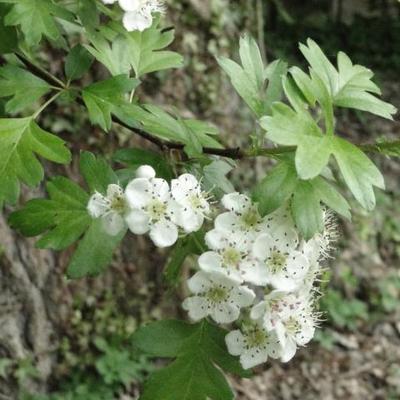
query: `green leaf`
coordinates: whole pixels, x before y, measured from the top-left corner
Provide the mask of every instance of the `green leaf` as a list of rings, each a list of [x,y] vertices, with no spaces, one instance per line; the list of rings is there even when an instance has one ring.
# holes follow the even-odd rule
[[[0,97],[12,97],[6,104],[6,112],[11,113],[17,113],[33,104],[44,95],[49,92],[51,88],[46,82],[27,71],[14,65],[8,65],[0,68]]]
[[[272,105],[274,103],[281,100],[283,94],[282,79],[286,75],[287,71],[287,63],[280,60],[275,60],[267,66],[264,74],[268,84],[265,96],[264,103],[265,114],[270,114]]]
[[[113,159],[115,161],[126,165],[132,168],[132,172],[142,165],[149,165],[153,167],[156,171],[156,175],[170,181],[174,175],[170,165],[163,156],[155,152],[149,150],[139,149],[120,149],[114,154]]]
[[[173,362],[166,367],[152,374],[145,384],[141,400],[232,400],[234,395],[226,380],[216,365],[224,370],[245,376],[249,376],[240,366],[238,360],[227,352],[224,339],[227,332],[222,329],[212,325],[205,321],[195,325],[191,325],[180,321],[159,321],[140,328],[133,336],[133,343],[141,350],[155,356],[175,358]]]
[[[124,75],[120,75],[103,81],[97,82],[83,89],[82,95],[86,106],[88,109],[90,119],[93,124],[97,124],[107,131],[111,128],[112,119],[111,118],[111,114],[114,108],[120,106],[125,103],[124,98],[124,93],[131,91],[138,85],[139,81]]]
[[[311,183],[306,181],[300,181],[295,189],[291,203],[292,214],[296,225],[302,234],[305,240],[308,240],[314,236],[316,232],[321,232],[323,229],[323,213],[320,204],[320,200]]]
[[[317,177],[311,181],[313,187],[320,200],[330,208],[337,212],[337,213],[350,220],[351,219],[350,206],[346,199],[329,183],[321,177]]]
[[[80,156],[80,169],[81,173],[84,178],[89,189],[89,192],[92,193],[96,191],[106,195],[108,185],[112,183],[118,183],[118,179],[115,173],[104,159],[100,157],[96,158],[94,154],[89,152],[82,152]]]
[[[231,182],[227,177],[227,175],[234,167],[234,163],[231,161],[219,159],[218,160],[214,160],[203,168],[203,184],[206,190],[211,191],[217,196],[221,196],[226,193],[231,193],[235,191],[235,189]]]
[[[298,182],[296,171],[292,163],[286,162],[280,162],[277,166],[272,169],[260,183],[258,183],[253,193],[253,198],[256,203],[257,201],[260,214],[264,216],[276,210],[284,204],[290,197],[293,193]]]
[[[393,119],[392,115],[396,113],[397,109],[392,105],[377,98],[375,95],[380,95],[380,90],[375,83],[372,82],[373,73],[369,69],[359,65],[353,65],[349,57],[343,52],[339,52],[337,59],[338,68],[336,69],[324,54],[320,47],[312,40],[308,38],[307,45],[300,44],[300,49],[314,71],[322,81],[331,96],[334,105],[341,107],[352,108],[373,113],[388,119]],[[304,90],[304,76],[297,75],[297,82]]]
[[[18,41],[17,32],[15,27],[5,26],[4,19],[5,16],[9,10],[9,6],[0,4],[0,38],[3,38],[0,42],[0,54],[5,54],[14,52],[18,46]]]
[[[71,81],[81,78],[89,69],[93,61],[93,58],[87,50],[81,45],[79,44],[71,49],[65,61],[65,74],[68,80]]]
[[[342,174],[347,185],[359,203],[367,210],[372,210],[375,206],[375,197],[373,188],[374,186],[382,189],[385,187],[383,176],[377,168],[367,156],[362,151],[352,144],[342,139],[337,137],[333,143],[333,152]]]
[[[91,55],[94,57],[108,69],[111,75],[115,76],[123,74],[129,74],[131,69],[129,53],[129,44],[125,36],[121,34],[116,36],[110,43],[102,34],[102,29],[99,33],[91,32],[88,33],[88,37],[92,45],[84,45]]]
[[[286,145],[297,145],[295,160],[298,174],[302,179],[311,179],[320,174],[323,169],[328,163],[330,155],[332,152],[331,148],[332,136],[323,134],[319,127],[307,110],[294,110],[288,106],[282,103],[275,103],[272,108],[272,116],[266,116],[260,119],[260,124],[267,132],[267,138],[279,144]]]
[[[183,64],[183,57],[177,53],[170,51],[162,50],[170,44],[174,38],[174,29],[164,30],[158,28],[158,24],[156,21],[150,28],[143,31],[144,32],[134,31],[126,34],[128,44],[129,56],[130,62],[135,72],[136,77],[140,77],[145,74],[171,68],[180,68]]]
[[[43,35],[52,40],[57,40],[60,36],[59,28],[55,19],[55,17],[64,19],[68,18],[73,20],[73,15],[66,10],[56,5],[50,0],[0,0],[0,2],[13,4],[13,5],[9,13],[5,16],[4,21],[6,25],[19,26],[24,34],[27,44],[31,46],[39,44]]]
[[[66,248],[78,239],[85,231],[91,222],[91,219],[87,212],[86,208],[89,197],[79,186],[63,177],[57,177],[47,183],[47,191],[49,194],[49,199],[34,199],[29,201],[24,208],[11,214],[9,221],[12,226],[26,236],[37,236],[47,231],[37,243],[37,247],[59,250]]]
[[[104,271],[106,267],[110,264],[114,251],[125,235],[126,231],[121,232],[115,236],[111,236],[106,233],[103,227],[103,223],[101,219],[93,219],[83,238],[79,243],[77,249],[73,255],[68,266],[67,273],[68,277],[75,279],[87,276],[94,276],[99,274]]]
[[[41,165],[35,155],[35,153],[51,161],[64,164],[70,162],[71,156],[69,151],[65,146],[65,142],[59,138],[43,130],[30,118],[17,118],[13,119],[0,119],[0,205],[4,200],[14,205],[19,189],[19,180],[32,187],[36,186],[43,178],[44,173]]]
[[[205,251],[206,247],[204,240],[204,232],[200,231],[191,234],[178,240],[178,241],[170,253],[168,261],[164,270],[164,275],[167,282],[171,285],[177,285],[179,281],[180,274],[183,264],[188,256],[194,254],[200,254]]]

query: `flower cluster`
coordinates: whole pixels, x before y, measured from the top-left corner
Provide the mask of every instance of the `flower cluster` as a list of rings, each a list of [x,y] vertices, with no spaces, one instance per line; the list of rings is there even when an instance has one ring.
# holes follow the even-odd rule
[[[156,177],[156,173],[152,167],[144,165],[139,168],[136,173],[136,178],[129,182],[124,191],[119,185],[109,184],[106,195],[97,192],[91,196],[87,207],[89,213],[93,218],[102,218],[104,229],[111,235],[116,235],[126,228],[138,235],[148,233],[155,245],[159,247],[167,247],[172,245],[177,241],[180,231],[187,234],[199,230],[203,224],[204,220],[210,212],[210,206],[206,193],[202,191],[199,181],[192,174],[184,174],[172,180],[171,186],[163,179]]]
[[[206,234],[205,241],[210,250],[202,254],[198,261],[200,270],[187,283],[192,295],[183,301],[183,306],[195,322],[208,316],[218,323],[225,324],[238,321],[239,329],[233,330],[226,336],[226,343],[230,354],[239,356],[243,368],[250,368],[265,362],[268,357],[279,358],[284,362],[289,361],[295,354],[297,347],[307,344],[313,337],[320,315],[314,309],[315,301],[318,296],[316,284],[321,274],[322,268],[319,261],[327,257],[335,236],[335,229],[330,212],[325,213],[326,231],[307,241],[301,239],[298,234],[290,212],[284,207],[265,217],[261,217],[255,204],[246,196],[237,192],[223,196],[222,204],[226,210],[215,219],[214,228]]]
[[[123,23],[126,30],[131,31],[143,31],[151,26],[153,21],[152,13],[160,13],[164,11],[163,3],[159,0],[103,0],[103,3],[108,4],[112,4],[118,1],[120,6],[124,12]]]

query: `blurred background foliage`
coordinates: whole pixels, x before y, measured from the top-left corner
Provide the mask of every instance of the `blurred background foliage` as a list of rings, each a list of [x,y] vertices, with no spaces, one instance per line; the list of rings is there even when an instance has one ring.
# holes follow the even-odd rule
[[[355,61],[376,71],[376,78],[384,89],[384,99],[399,107],[400,37],[400,2],[393,0],[302,0],[168,0],[168,23],[176,26],[177,40],[172,46],[186,57],[183,70],[163,72],[147,77],[140,94],[142,99],[158,103],[167,108],[176,107],[182,115],[206,119],[220,126],[226,142],[232,145],[246,145],[254,128],[249,111],[243,107],[224,74],[217,67],[214,55],[236,55],[239,35],[248,30],[256,37],[267,61],[282,58],[292,64],[303,64],[297,44],[311,36],[332,58],[341,49]],[[281,399],[380,399],[400,399],[400,169],[398,160],[379,158],[377,162],[386,176],[388,191],[379,193],[377,209],[369,215],[359,211],[351,224],[339,221],[338,249],[329,263],[324,283],[326,293],[320,304],[326,316],[315,340],[288,365],[273,363],[260,371],[253,380],[231,380],[241,400]],[[56,363],[47,387],[49,394],[30,394],[26,382],[38,379],[34,359],[16,360],[0,355],[0,383],[11,380],[17,382],[21,400],[88,400],[137,399],[141,382],[153,367],[153,362],[130,345],[129,336],[140,323],[162,317],[185,316],[180,309],[180,298],[162,280],[162,270],[168,253],[155,251],[146,240],[131,238],[117,256],[109,276],[78,282],[67,282],[61,277],[66,257],[59,256],[58,294],[54,303],[54,313],[61,315],[53,353]],[[73,150],[87,149],[111,155],[117,148],[144,145],[123,130],[104,135],[99,129],[91,128],[79,109],[70,106],[65,110],[54,109],[43,123],[69,141]],[[365,117],[359,113],[344,112],[339,115],[339,131],[348,134],[357,142],[368,142],[385,135],[398,139],[400,124]],[[270,164],[263,160],[241,162],[231,175],[237,190],[245,190],[264,175]],[[47,47],[40,56],[54,71],[61,70],[62,52]],[[70,169],[48,170],[48,175],[60,173],[75,176],[75,166]],[[106,75],[100,65],[95,64],[92,70],[94,78]]]

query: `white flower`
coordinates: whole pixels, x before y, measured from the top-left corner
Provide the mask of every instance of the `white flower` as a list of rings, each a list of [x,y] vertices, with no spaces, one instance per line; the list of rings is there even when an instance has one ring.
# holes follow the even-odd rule
[[[288,293],[280,291],[274,291],[264,298],[265,300],[254,306],[251,311],[251,318],[258,320],[262,319],[264,327],[269,331],[275,331],[282,349],[281,358],[283,362],[289,361],[294,355],[298,346],[304,346],[313,338],[318,320],[318,313],[314,312],[312,306],[314,301],[312,293],[301,292],[295,293]]]
[[[125,228],[124,218],[128,208],[125,196],[122,188],[116,184],[110,184],[107,189],[106,197],[98,192],[94,193],[89,200],[87,207],[89,214],[94,218],[101,218],[104,229],[108,234],[115,236]]]
[[[180,206],[180,212],[175,217],[175,222],[184,229],[186,233],[194,232],[199,230],[203,224],[205,216],[207,216],[210,212],[210,205],[207,199],[207,193],[203,192],[199,183],[195,176],[186,173],[182,175],[177,179],[173,179],[171,183],[171,195]]]
[[[128,31],[132,31],[136,30],[143,31],[151,26],[153,20],[152,13],[159,12],[163,12],[164,9],[163,4],[160,0],[118,0],[121,7],[125,12],[123,19],[124,26]]]
[[[188,311],[191,319],[197,321],[209,316],[217,323],[230,323],[239,318],[241,308],[249,306],[253,303],[255,296],[254,292],[245,286],[241,286],[235,281],[221,274],[215,273],[207,273],[203,271],[199,271],[193,277],[188,280],[188,286],[191,292],[194,296],[187,298],[183,303],[183,308]]]
[[[268,332],[258,321],[247,325],[243,325],[241,330],[235,330],[228,333],[225,338],[227,347],[230,354],[236,356],[240,356],[240,360],[241,364],[244,369],[249,369],[266,362],[268,357],[277,358],[281,356],[281,347],[275,332]]]
[[[225,194],[221,201],[224,207],[230,211],[220,214],[215,220],[215,228],[220,231],[230,234],[236,241],[243,240],[251,241],[264,229],[264,220],[260,215],[256,206],[247,196],[234,192],[236,193]]]
[[[130,230],[136,234],[143,234],[150,231],[150,236],[156,246],[161,247],[167,247],[173,245],[176,241],[178,237],[178,228],[171,220],[176,210],[176,204],[171,197],[168,183],[164,180],[159,178],[136,178],[129,183],[126,188],[126,197],[129,204],[132,209],[126,217],[126,221]]]
[[[102,0],[104,4],[113,4],[119,0]]]
[[[283,228],[277,227],[269,233],[264,233],[258,236],[253,245],[253,254],[255,258],[259,263],[258,269],[260,272],[259,280],[261,284],[265,284],[269,283],[279,290],[293,291],[301,286],[303,278],[305,277],[310,267],[310,263],[306,256],[296,249],[298,244],[297,234],[294,230],[284,226]]]
[[[155,170],[151,166],[147,165],[141,165],[136,171],[136,177],[139,178],[146,178],[148,179],[155,178],[156,174]]]
[[[204,253],[200,256],[198,261],[201,269],[205,271],[222,273],[239,282],[245,281],[259,286],[259,277],[260,273],[257,268],[259,263],[250,260],[249,253],[251,246],[251,242],[242,239],[238,239],[234,236],[214,229],[205,234],[205,239],[206,243],[211,250]]]

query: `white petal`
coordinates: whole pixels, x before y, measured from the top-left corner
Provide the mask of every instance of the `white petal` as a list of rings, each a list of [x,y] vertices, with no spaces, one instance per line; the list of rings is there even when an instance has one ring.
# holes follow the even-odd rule
[[[240,268],[241,274],[244,281],[251,283],[257,286],[264,286],[269,282],[268,275],[268,271],[264,263],[258,262],[257,260],[253,261],[248,260],[241,263]]]
[[[151,200],[151,184],[148,179],[142,178],[136,178],[129,183],[126,188],[125,193],[128,203],[131,208],[138,208],[145,207]]]
[[[93,218],[97,218],[101,216],[106,213],[109,209],[109,203],[106,197],[101,194],[97,192],[90,197],[87,207],[87,209],[89,213]]]
[[[143,178],[148,179],[155,178],[156,174],[154,168],[148,165],[141,165],[136,171],[136,177],[139,178]]]
[[[245,351],[240,357],[240,361],[243,368],[246,369],[252,368],[258,365],[262,364],[266,362],[268,358],[268,353],[266,349],[255,347],[254,347]]]
[[[266,311],[267,307],[266,306],[266,302],[264,301],[262,301],[257,304],[253,306],[250,313],[250,317],[254,320],[260,320],[264,315]]]
[[[209,279],[209,277],[207,273],[202,271],[199,271],[188,280],[187,283],[190,291],[197,294],[206,292],[212,285]]]
[[[113,4],[118,0],[102,0],[104,4]]]
[[[105,231],[110,235],[115,236],[119,233],[124,229],[125,225],[123,217],[119,214],[114,212],[109,212],[102,216],[102,224]]]
[[[312,324],[308,324],[304,326],[303,326],[300,332],[296,334],[295,338],[298,345],[304,345],[311,341],[311,340],[314,336],[315,332],[315,328]]]
[[[141,0],[118,0],[119,2],[120,7],[125,11],[138,11],[141,5]]]
[[[219,214],[215,220],[214,225],[216,229],[226,233],[231,233],[235,230],[235,226],[236,226],[238,222],[238,218],[234,213],[230,212],[226,212],[226,213]]]
[[[248,209],[251,205],[251,200],[246,196],[237,192],[233,192],[235,193],[231,193],[224,195],[221,201],[223,205],[227,210],[242,213]]]
[[[150,13],[134,12],[126,12],[123,17],[123,24],[126,30],[131,32],[136,30],[141,31],[141,32],[150,27],[151,27],[153,19],[152,20],[152,15]]]
[[[180,176],[179,175],[178,179],[173,179],[171,183],[171,192],[173,197],[179,202],[183,201],[189,194],[196,194],[200,192],[200,188],[199,183],[195,176],[191,174],[184,174]]]
[[[267,258],[270,254],[270,249],[273,245],[273,238],[267,233],[263,233],[265,234],[260,234],[255,241],[252,248],[253,253],[256,258],[262,261],[266,260]]]
[[[228,351],[231,355],[238,356],[242,354],[244,349],[245,344],[244,341],[244,337],[240,330],[235,330],[230,332],[225,336],[225,340],[227,347]]]
[[[308,271],[310,267],[309,261],[306,256],[297,251],[293,251],[288,256],[286,268],[289,275],[294,277],[298,279],[300,278],[304,278]]]
[[[115,184],[109,184],[107,188],[107,198],[109,199],[123,195],[123,190],[119,185]]]
[[[178,237],[178,230],[176,225],[170,221],[162,220],[153,225],[150,229],[150,237],[155,245],[162,248],[171,246],[177,241]]]
[[[192,320],[197,321],[204,318],[208,315],[208,303],[206,299],[202,297],[196,296],[192,297],[186,298],[182,304],[183,308],[188,311],[189,315]]]
[[[205,237],[205,241],[207,245],[210,249],[217,250],[222,249],[227,246],[227,236],[223,232],[216,229],[213,229],[206,233]]]
[[[240,314],[240,309],[234,305],[227,303],[223,303],[215,306],[215,308],[211,310],[210,316],[212,317],[214,321],[221,324],[225,324],[230,323],[238,319]]]
[[[132,210],[129,214],[125,216],[125,220],[131,232],[140,235],[148,232],[150,228],[149,223],[149,219],[148,214],[141,210]]]
[[[161,201],[168,201],[170,198],[170,193],[169,186],[167,181],[161,178],[155,178],[151,180],[152,188],[152,194],[156,197]]]
[[[219,254],[215,252],[211,251],[209,251],[202,254],[201,255],[198,260],[199,265],[202,270],[209,272],[222,269],[221,268],[221,258]]]
[[[271,235],[274,240],[274,244],[281,252],[286,252],[290,251],[298,246],[298,237],[297,233],[294,228],[286,225],[281,225],[272,230]]]
[[[267,351],[269,356],[275,359],[280,357],[282,353],[282,348],[279,342],[275,332],[271,331],[269,334],[267,347]]]
[[[255,298],[256,297],[254,292],[250,289],[245,286],[238,286],[240,287],[234,289],[232,292],[231,297],[239,306],[244,307],[250,306],[253,302]]]
[[[269,275],[269,283],[276,289],[281,291],[290,292],[296,290],[302,284],[302,280],[298,280],[286,275],[283,273],[273,275]]]
[[[179,220],[179,224],[184,230],[187,233],[195,232],[199,230],[203,224],[204,220],[204,216],[190,209],[181,209],[180,212]]]
[[[291,339],[288,339],[286,342],[285,346],[282,347],[281,357],[281,361],[283,362],[287,362],[291,360],[295,354],[297,349],[297,347],[295,341]]]

